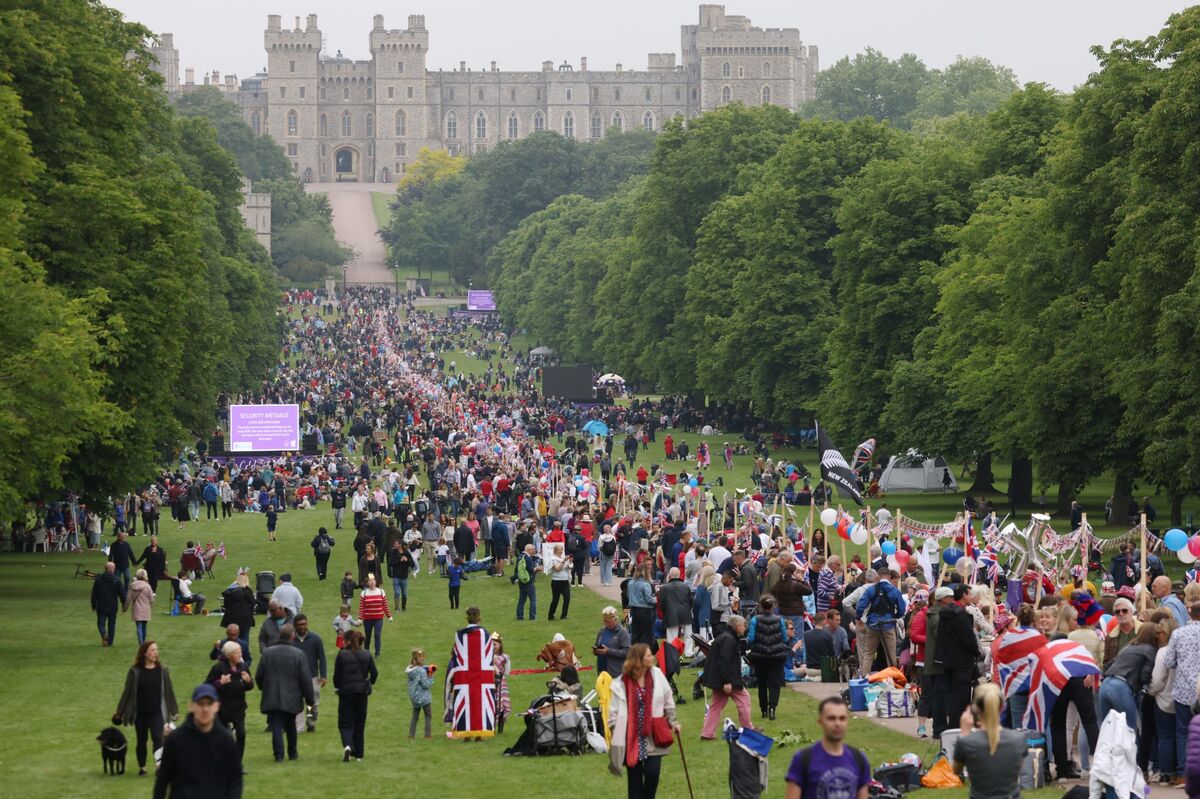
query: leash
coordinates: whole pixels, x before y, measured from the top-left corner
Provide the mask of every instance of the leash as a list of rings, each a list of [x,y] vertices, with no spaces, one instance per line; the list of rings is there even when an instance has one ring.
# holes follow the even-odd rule
[[[684,751],[682,735],[678,732],[676,732],[676,739],[679,744],[679,749],[681,756],[684,771],[689,793],[689,798],[694,799],[694,795],[690,779],[690,775],[687,767],[686,758]]]

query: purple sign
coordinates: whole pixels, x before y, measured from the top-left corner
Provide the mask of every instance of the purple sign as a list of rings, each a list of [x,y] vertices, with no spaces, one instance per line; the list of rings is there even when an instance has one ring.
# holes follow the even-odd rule
[[[232,405],[229,409],[229,452],[267,452],[295,450],[299,448],[299,405]]]
[[[487,311],[491,312],[496,310],[495,299],[492,291],[486,290],[469,290],[467,293],[467,310],[472,311]]]

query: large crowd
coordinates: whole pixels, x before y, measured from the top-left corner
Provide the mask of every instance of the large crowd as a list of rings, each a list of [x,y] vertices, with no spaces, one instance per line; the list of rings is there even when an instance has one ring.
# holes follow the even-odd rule
[[[408,581],[422,570],[447,576],[450,607],[458,607],[460,580],[473,569],[510,577],[518,597],[517,620],[538,618],[538,581],[550,581],[549,619],[568,617],[572,590],[595,570],[601,587],[620,582],[620,607],[606,608],[593,648],[597,671],[613,677],[611,766],[628,774],[629,796],[653,796],[669,741],[654,733],[650,719],[663,717],[676,735],[681,666],[703,663],[696,687],[709,704],[699,738],[712,740],[729,701],[742,728],[754,729],[753,687],[760,718],[775,719],[782,687],[792,680],[866,678],[892,668],[893,683],[917,685],[918,736],[960,735],[946,753],[972,775],[972,796],[997,796],[994,785],[1017,786],[1030,728],[1043,734],[1055,779],[1078,779],[1083,769],[1119,771],[1100,734],[1113,711],[1137,734],[1136,777],[1181,785],[1198,770],[1188,767],[1200,665],[1200,587],[1172,583],[1155,554],[1145,560],[1127,543],[1108,565],[1097,554],[1058,584],[1035,573],[1005,576],[1004,568],[964,573],[924,557],[921,538],[885,536],[848,560],[813,522],[808,508],[836,501],[826,484],[798,463],[775,459],[762,422],[731,408],[698,410],[680,398],[583,407],[539,395],[537,368],[498,326],[421,313],[381,291],[363,289],[334,300],[310,293],[289,292],[287,335],[278,366],[257,392],[231,401],[299,403],[305,432],[317,438],[322,453],[242,460],[190,450],[153,482],[116,501],[108,563],[94,583],[93,598],[102,644],[112,642],[118,607],[130,607],[141,644],[115,717],[136,728],[138,768],[146,769],[146,739],[161,748],[163,726],[179,712],[167,672],[146,629],[159,580],[170,578],[173,600],[186,612],[202,613],[212,604],[191,583],[223,553],[212,542],[190,541],[176,568],[155,540],[161,515],[187,530],[202,514],[218,522],[235,513],[261,513],[270,539],[279,514],[327,507],[329,521],[311,540],[317,580],[326,580],[331,550],[346,528],[359,568],[344,573],[333,673],[345,759],[362,758],[367,701],[386,622],[408,607]],[[259,689],[277,760],[297,756],[296,733],[315,725],[328,672],[323,640],[308,627],[301,594],[285,573],[262,599],[243,572],[220,596],[228,638],[214,643],[210,679],[194,691],[184,735],[167,735],[158,782],[240,780],[240,769],[204,769],[191,757],[206,737],[228,726],[239,751],[245,744],[246,691]],[[821,742],[796,756],[788,773],[789,796],[829,795],[849,789],[864,797],[872,776],[863,754],[845,745],[847,706],[839,696],[820,705]],[[1093,667],[1064,680],[1049,708],[1034,677],[1045,647],[1059,640],[1074,642]],[[70,501],[45,507],[42,524],[52,539],[86,531],[88,545],[101,546],[97,516]],[[422,711],[428,737],[431,675],[416,651],[407,670],[415,734]],[[754,488],[744,495],[722,484],[736,454],[752,454]],[[257,603],[270,603],[258,634],[257,670],[247,638]],[[487,364],[482,374],[467,374],[446,354],[463,350]],[[681,429],[705,434],[695,453],[670,436]],[[128,540],[140,524],[150,543],[137,554]],[[607,435],[581,432],[590,421],[603,421]],[[982,516],[991,509],[971,499],[966,510]],[[866,524],[890,518],[885,504]],[[469,608],[468,624],[479,624],[479,609]]]

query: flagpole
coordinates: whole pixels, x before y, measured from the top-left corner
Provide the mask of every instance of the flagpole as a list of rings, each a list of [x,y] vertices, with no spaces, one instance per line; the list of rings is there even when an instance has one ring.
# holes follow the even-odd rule
[[[1147,517],[1144,512],[1140,514],[1140,542],[1141,546],[1140,561],[1140,580],[1142,589],[1139,599],[1139,611],[1145,611],[1148,603],[1147,564],[1147,548],[1148,540]]]
[[[805,545],[808,551],[808,556],[811,557],[812,553],[812,546],[811,539],[813,534],[814,524],[814,519],[815,501],[810,489],[810,506],[806,532],[808,540]],[[827,533],[826,535],[826,543],[827,541]]]

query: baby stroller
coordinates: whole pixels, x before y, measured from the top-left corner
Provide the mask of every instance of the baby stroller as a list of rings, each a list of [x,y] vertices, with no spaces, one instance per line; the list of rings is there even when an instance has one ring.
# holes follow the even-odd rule
[[[256,599],[255,608],[255,613],[260,614],[266,614],[268,610],[268,604],[275,589],[276,583],[275,573],[271,571],[261,571],[255,574],[255,595]]]
[[[522,755],[533,756],[563,754],[580,755],[590,750],[587,735],[592,730],[598,713],[577,700],[575,695],[558,692],[552,689],[550,693],[540,696],[531,703],[529,710],[524,713],[525,730],[514,745],[504,751],[505,755]]]

